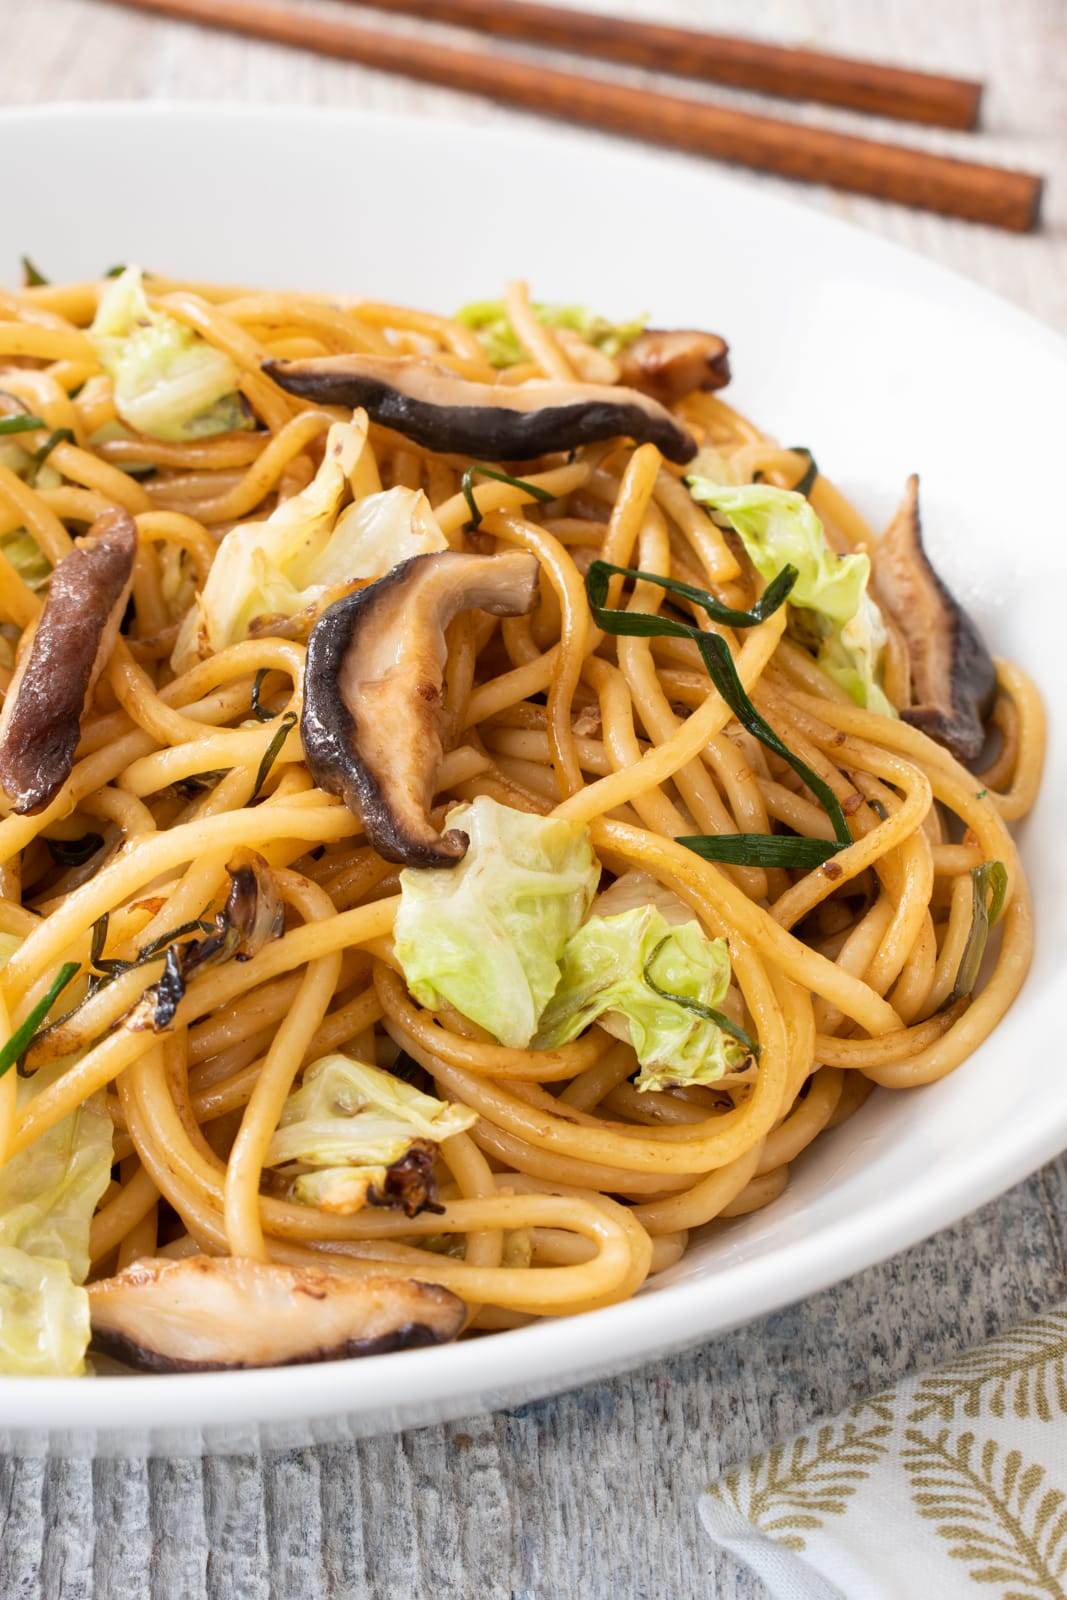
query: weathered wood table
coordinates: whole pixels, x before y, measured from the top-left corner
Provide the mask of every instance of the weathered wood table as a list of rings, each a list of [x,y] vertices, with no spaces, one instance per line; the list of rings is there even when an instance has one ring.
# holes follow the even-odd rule
[[[914,1368],[940,1358],[1067,1294],[1067,1161],[1061,1160],[955,1228],[881,1267],[687,1355],[548,1402],[456,1425],[261,1460],[0,1463],[0,1597],[4,1600],[68,1600],[95,1595],[125,1600],[393,1600],[396,1596],[539,1600],[618,1596],[646,1600],[756,1600],[764,1591],[731,1563],[716,1559],[696,1519],[695,1495],[722,1466]],[[1052,179],[1044,234],[1021,239],[817,191],[792,191],[807,202],[849,216],[979,279],[1067,330],[1067,13],[1059,0],[778,0],[757,8],[739,0],[595,0],[605,8],[775,36],[984,77],[991,85],[981,149],[986,158],[1046,171]],[[509,114],[443,90],[421,88],[342,65],[134,15],[97,0],[0,0],[0,103],[135,97],[369,105],[492,124]],[[963,147],[964,137],[909,130],[911,139],[945,151]]]

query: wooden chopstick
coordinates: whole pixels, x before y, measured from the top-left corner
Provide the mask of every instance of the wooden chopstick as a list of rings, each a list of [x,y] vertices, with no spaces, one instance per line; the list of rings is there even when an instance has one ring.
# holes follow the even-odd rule
[[[449,48],[421,38],[380,32],[261,0],[115,0],[119,4],[349,60],[393,74],[469,92],[537,113],[804,181],[814,182],[1019,232],[1031,230],[1038,220],[1043,180],[1035,175],[946,157],[598,79],[557,70],[505,56]]]
[[[520,0],[362,0],[367,5],[386,13],[413,16],[616,62],[795,99],[841,106],[890,118],[967,131],[977,125],[983,86],[980,82],[808,50],[776,46],[766,42]]]

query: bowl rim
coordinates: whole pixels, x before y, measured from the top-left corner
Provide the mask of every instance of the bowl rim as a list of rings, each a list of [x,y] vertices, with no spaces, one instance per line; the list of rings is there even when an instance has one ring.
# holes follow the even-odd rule
[[[1001,1193],[1059,1152],[1067,1139],[1067,1099],[1060,1114],[1031,1132],[1006,1123],[1002,1142],[985,1148],[979,1167],[961,1165],[927,1189],[888,1194],[819,1228],[798,1251],[729,1263],[729,1313],[723,1317],[719,1273],[653,1288],[625,1302],[577,1317],[552,1319],[476,1341],[318,1365],[271,1369],[138,1377],[133,1389],[127,1377],[0,1379],[0,1432],[50,1428],[127,1431],[316,1418],[343,1407],[350,1413],[444,1403],[450,1416],[485,1407],[486,1386],[496,1385],[506,1404],[508,1387],[550,1394],[686,1347],[824,1289],[925,1239]],[[460,118],[337,107],[163,100],[151,101],[78,101],[1,108],[0,129],[44,123],[114,122],[118,128],[140,121],[304,122],[383,126],[464,142],[485,133],[486,127]],[[1039,344],[1067,370],[1067,338],[1035,316],[919,252],[787,196],[766,192],[759,197],[770,213],[805,222],[828,238],[843,237],[884,261],[888,256],[950,289],[988,329]],[[669,170],[685,159],[606,140],[596,151],[596,161]],[[527,151],[567,145],[570,136],[557,130],[492,125],[493,140]],[[751,199],[754,191],[727,172],[715,171],[715,183]]]

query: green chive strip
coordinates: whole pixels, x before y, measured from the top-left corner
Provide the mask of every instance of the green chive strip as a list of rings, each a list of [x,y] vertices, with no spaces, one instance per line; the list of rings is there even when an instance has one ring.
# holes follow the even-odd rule
[[[0,418],[0,437],[24,432],[39,430],[47,427],[47,422],[43,419],[27,412],[23,412]]]
[[[806,446],[795,445],[786,447],[790,452],[805,456],[808,463],[800,478],[790,487],[792,491],[808,497],[819,475],[819,468],[811,450]],[[752,476],[752,484],[760,484],[767,481],[765,473],[758,469]]]
[[[272,768],[288,735],[298,720],[295,712],[288,712],[281,719],[280,725],[266,749],[258,769],[254,787],[248,801],[249,805],[256,799]]]
[[[26,1054],[38,1031],[59,995],[79,971],[79,962],[68,962],[63,964],[45,996],[36,1004],[20,1026],[14,1032],[0,1050],[0,1078]]]
[[[48,285],[50,280],[41,273],[29,256],[24,254],[19,258],[23,273],[23,287],[29,288]]]
[[[971,869],[973,902],[971,927],[963,951],[953,987],[942,1008],[946,1009],[962,998],[971,994],[977,981],[985,951],[989,932],[1001,915],[1007,888],[1008,878],[1004,864],[998,860],[991,860]]]
[[[844,847],[838,842],[785,834],[724,834],[715,835],[679,836],[675,842],[684,846],[705,860],[734,865],[768,868],[788,868],[811,869],[821,866]]]
[[[604,607],[609,578],[616,570],[609,563],[594,561],[587,575],[587,593],[594,618],[604,631],[616,635],[650,637],[663,636],[688,638],[696,644],[710,679],[735,717],[754,737],[788,763],[818,799],[833,825],[836,843],[774,835],[690,836],[682,842],[708,860],[725,860],[746,865],[757,844],[775,854],[774,864],[804,867],[819,864],[853,842],[842,807],[829,785],[791,751],[756,709],[740,681],[728,645],[722,636],[660,616]],[[787,568],[777,575],[760,601],[782,605],[795,581],[795,569]],[[635,578],[664,586],[669,582],[655,574],[633,571]],[[747,613],[749,627],[769,615],[773,606],[767,603],[759,616]],[[711,606],[719,606],[710,596],[705,597]]]
[[[807,497],[814,486],[815,482],[819,475],[818,465],[809,447],[798,445],[786,447],[794,453],[806,456],[808,464],[800,479],[790,487],[793,491]]]
[[[90,955],[90,964],[96,968],[102,955],[106,942],[109,924],[109,913],[105,912],[95,920],[92,926],[92,931]]]
[[[643,970],[643,980],[657,996],[675,1004],[710,1022],[742,1044],[757,1061],[761,1054],[761,1046],[747,1032],[723,1013],[696,1000],[665,990],[657,984],[651,975],[651,969],[659,953],[670,938],[669,933],[654,947]]]
[[[53,450],[61,443],[76,443],[75,434],[71,429],[63,427],[53,431],[33,456],[28,476],[28,481],[31,486],[35,485],[38,474]]]
[[[102,958],[103,938],[97,943],[94,924],[93,952],[90,957],[96,970],[112,980],[126,972],[133,970],[164,954],[171,945],[185,936],[195,932],[210,933],[214,931],[214,924],[202,919],[193,919],[157,937],[139,949],[137,955],[130,960]]]
[[[477,503],[474,493],[474,475],[477,474],[521,489],[542,503],[549,503],[557,497],[553,492],[483,464],[473,464],[464,472],[461,482],[461,489],[471,514],[470,529],[475,529],[480,525],[483,515]]]
[[[66,840],[44,837],[44,843],[56,864],[66,867],[82,865],[92,857],[104,844],[104,837],[94,832],[89,832],[78,838]]]
[[[701,607],[712,622],[737,628],[753,627],[767,620],[787,598],[799,576],[798,569],[788,565],[781,570],[749,610],[737,610],[722,603],[707,591],[660,575],[597,560],[591,565],[587,586],[591,608],[598,623],[606,632],[655,637],[659,630],[642,626],[618,626],[613,619],[623,616],[628,622],[664,624],[664,631],[679,637],[692,637],[700,631],[687,624],[675,623],[658,615],[627,611],[617,611],[604,607],[608,586],[605,575],[626,577],[650,583]]]
[[[261,704],[260,697],[263,683],[271,668],[261,668],[256,673],[251,695],[251,715],[261,722],[268,722],[274,719],[275,714],[265,709]]]

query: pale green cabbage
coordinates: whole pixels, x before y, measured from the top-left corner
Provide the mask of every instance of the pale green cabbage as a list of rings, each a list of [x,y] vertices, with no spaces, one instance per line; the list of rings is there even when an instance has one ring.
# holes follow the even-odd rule
[[[314,606],[331,588],[357,580],[377,579],[407,557],[447,549],[447,542],[423,492],[400,486],[356,500],[341,509],[367,440],[367,414],[356,411],[352,423],[336,423],[330,428],[323,460],[310,485],[278,506],[266,520],[240,524],[223,537],[203,592],[184,620],[172,659],[175,670],[183,670],[197,659],[247,637],[255,618],[291,618]]]
[[[766,484],[724,485],[696,473],[686,480],[694,500],[720,515],[739,536],[752,563],[768,582],[790,563],[799,573],[788,604],[810,614],[797,631],[816,649],[819,665],[860,705],[885,715],[896,715],[878,682],[886,636],[882,615],[868,593],[871,559],[864,553],[836,554],[828,543],[821,522],[804,494]]]
[[[121,420],[138,433],[165,440],[189,440],[253,425],[238,393],[239,371],[229,355],[208,343],[191,328],[167,313],[151,309],[144,291],[140,267],[130,265],[103,292],[90,332],[104,369],[112,379],[115,408]]]
[[[560,983],[543,1016],[533,1047],[547,1049],[568,1043],[594,1021],[633,1045],[642,1069],[635,1085],[642,1091],[680,1085],[713,1083],[738,1065],[747,1056],[744,1047],[716,1025],[651,988],[644,975],[647,967],[659,990],[717,1009],[728,991],[731,971],[728,948],[723,940],[709,938],[694,919],[673,925],[655,905],[647,904],[615,915],[590,917],[565,946]]]
[[[534,303],[531,308],[538,321],[547,326],[566,328],[575,332],[588,343],[609,357],[615,357],[643,331],[648,318],[640,317],[618,325],[582,306]],[[473,302],[456,312],[456,320],[475,331],[492,366],[503,368],[529,359],[512,326],[503,300]]]
[[[0,1244],[0,1375],[27,1376],[76,1376],[83,1373],[90,1336],[89,1298],[85,1290],[72,1282],[69,1266],[62,1261],[40,1258]]]
[[[52,567],[32,536],[25,529],[19,529],[0,539],[0,550],[29,588],[36,592],[43,588],[51,576]]]
[[[451,869],[406,869],[400,875],[401,899],[394,932],[396,954],[415,999],[432,1009],[446,1002],[509,1047],[525,1047],[534,1035],[541,1013],[556,988],[564,946],[583,920],[596,892],[600,871],[584,826],[559,819],[528,814],[481,796],[448,812],[446,827],[465,831],[471,843],[463,860]]]
[[[89,1340],[89,1306],[82,1284],[89,1271],[89,1232],[93,1213],[110,1180],[113,1159],[112,1126],[103,1094],[94,1096],[23,1151],[0,1166],[0,1373],[21,1375],[82,1373]],[[50,1083],[70,1064],[62,1061],[17,1086],[20,1106]]]
[[[23,477],[32,460],[31,453],[27,451],[13,438],[0,436],[0,464],[6,467],[17,476]]]
[[[388,1168],[404,1156],[416,1138],[437,1143],[469,1128],[477,1119],[477,1112],[459,1104],[441,1101],[383,1070],[335,1052],[308,1068],[301,1087],[289,1095],[266,1156],[266,1164],[297,1175],[292,1192],[297,1201],[342,1213],[358,1210],[366,1201],[368,1189],[383,1187]]]

